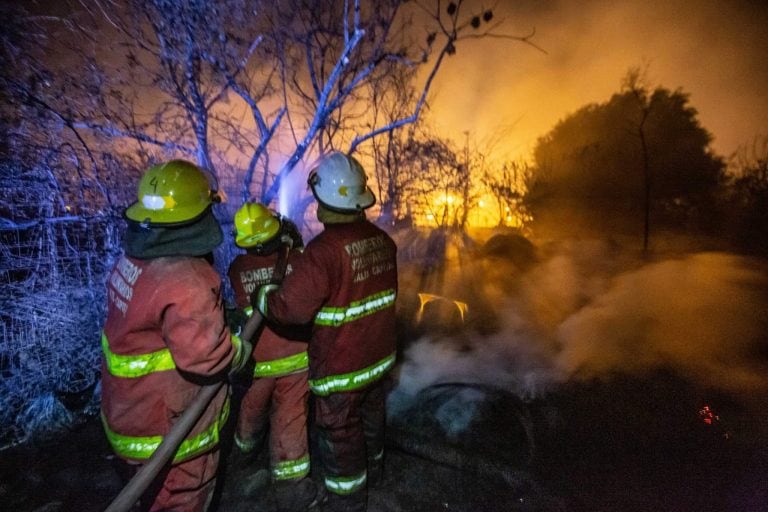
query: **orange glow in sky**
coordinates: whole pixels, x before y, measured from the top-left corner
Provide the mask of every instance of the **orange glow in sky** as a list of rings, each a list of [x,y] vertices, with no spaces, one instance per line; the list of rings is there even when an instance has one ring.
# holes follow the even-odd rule
[[[512,156],[528,156],[537,138],[548,132],[559,120],[589,103],[603,103],[619,90],[621,81],[630,67],[647,67],[649,84],[690,93],[690,103],[699,113],[699,121],[714,136],[713,149],[723,157],[760,136],[768,135],[768,29],[768,2],[753,0],[579,0],[524,0],[496,2],[495,15],[506,20],[503,33],[525,35],[535,28],[534,40],[547,54],[521,43],[495,39],[460,41],[455,55],[446,60],[431,93],[431,122],[440,133],[462,142],[466,130],[477,143],[503,137],[503,145]]]

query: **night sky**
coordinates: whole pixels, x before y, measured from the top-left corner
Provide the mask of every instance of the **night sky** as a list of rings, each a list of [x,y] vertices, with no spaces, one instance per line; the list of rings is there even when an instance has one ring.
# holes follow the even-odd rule
[[[768,29],[768,2],[739,0],[524,0],[518,1],[500,0],[494,9],[497,18],[506,20],[502,31],[507,34],[526,35],[535,29],[533,40],[546,54],[519,42],[486,39],[461,41],[456,54],[446,61],[434,86],[432,100],[434,123],[440,131],[463,143],[466,130],[477,143],[504,135],[503,147],[514,155],[527,156],[537,138],[548,132],[557,121],[589,103],[604,102],[620,89],[621,81],[630,67],[646,67],[649,85],[687,92],[703,126],[714,135],[713,149],[722,156],[728,156],[738,148],[768,134]]]

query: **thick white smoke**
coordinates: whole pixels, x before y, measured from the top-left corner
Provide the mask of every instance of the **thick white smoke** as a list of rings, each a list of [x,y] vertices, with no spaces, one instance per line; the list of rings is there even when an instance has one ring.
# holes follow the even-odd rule
[[[557,338],[562,347],[557,359],[558,366],[573,376],[588,376],[611,372],[636,372],[669,365],[703,385],[745,391],[768,387],[767,361],[756,358],[766,341],[766,293],[768,282],[765,262],[722,253],[700,253],[677,259],[655,263],[618,275],[607,290],[563,321],[558,327]]]
[[[469,382],[489,384],[529,398],[571,379],[587,379],[620,373],[633,375],[658,368],[671,368],[701,385],[736,391],[768,389],[767,350],[768,321],[764,313],[768,302],[768,262],[724,253],[695,253],[655,262],[645,262],[629,257],[614,245],[597,241],[562,244],[525,273],[501,261],[483,262],[480,271],[446,272],[450,275],[484,275],[483,294],[499,318],[499,328],[494,334],[426,337],[409,346],[399,370],[399,390],[411,396],[428,385],[447,382]]]

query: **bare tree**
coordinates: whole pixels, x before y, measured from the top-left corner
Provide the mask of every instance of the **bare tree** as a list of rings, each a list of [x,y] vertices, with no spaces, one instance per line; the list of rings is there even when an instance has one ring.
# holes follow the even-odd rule
[[[622,89],[632,95],[637,103],[639,114],[637,119],[633,121],[632,132],[638,137],[640,144],[643,181],[643,252],[647,253],[649,244],[652,183],[651,170],[649,160],[649,149],[645,131],[648,118],[654,108],[654,96],[649,93],[650,89],[647,77],[647,67],[642,69],[638,67],[629,70],[623,80]]]
[[[519,37],[498,33],[502,23],[487,9],[465,14],[470,2],[408,2],[401,0],[364,3],[359,0],[291,0],[280,2],[261,0],[182,1],[166,0],[80,0],[59,18],[80,39],[58,49],[62,64],[49,76],[57,95],[35,90],[26,96],[73,133],[83,148],[109,145],[112,152],[145,163],[153,159],[180,156],[194,159],[222,181],[223,187],[243,200],[255,198],[267,203],[274,201],[283,179],[306,157],[334,148],[354,152],[378,136],[416,122],[425,105],[430,88],[446,56],[453,54],[459,41],[467,38],[501,37],[530,43],[531,35]],[[390,95],[387,88],[399,88],[395,93],[402,103],[386,117],[372,117],[370,105]],[[416,27],[428,34],[421,44],[415,40]],[[416,76],[426,76],[422,83],[416,83]],[[402,77],[393,82],[387,76]]]
[[[723,202],[722,213],[719,217],[723,234],[736,242],[738,249],[763,256],[768,255],[768,235],[764,228],[768,220],[768,136],[756,136],[751,143],[741,146],[732,156],[730,160],[731,175]]]
[[[522,200],[525,194],[526,182],[530,179],[531,171],[529,164],[521,160],[516,161],[505,161],[499,167],[494,166],[486,170],[483,174],[481,180],[486,189],[495,200],[498,208],[499,226],[507,225],[508,219],[512,214],[516,215],[522,222],[526,217]]]
[[[408,203],[409,215],[416,217],[423,223],[431,224],[438,227],[447,227],[459,224],[463,210],[463,206],[461,197],[462,183],[468,179],[468,168],[461,162],[459,154],[452,148],[450,141],[413,131],[410,137],[400,149],[408,172],[403,177],[402,189]]]

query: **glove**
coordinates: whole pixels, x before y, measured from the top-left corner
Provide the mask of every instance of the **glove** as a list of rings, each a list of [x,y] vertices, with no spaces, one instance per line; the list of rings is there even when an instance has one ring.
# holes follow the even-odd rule
[[[243,326],[250,316],[247,312],[239,308],[227,307],[225,310],[225,318],[227,325],[231,332],[239,334]]]
[[[254,346],[250,340],[244,339],[237,334],[232,333],[231,338],[232,342],[235,347],[236,351],[231,364],[230,376],[237,376],[248,366]]]
[[[289,243],[292,249],[300,249],[304,247],[303,239],[296,225],[289,219],[282,217],[282,231],[281,240],[285,243]]]
[[[254,309],[259,311],[266,319],[267,315],[267,295],[280,287],[276,284],[273,284],[269,284],[263,285],[258,288],[251,294],[249,299],[251,304]]]

